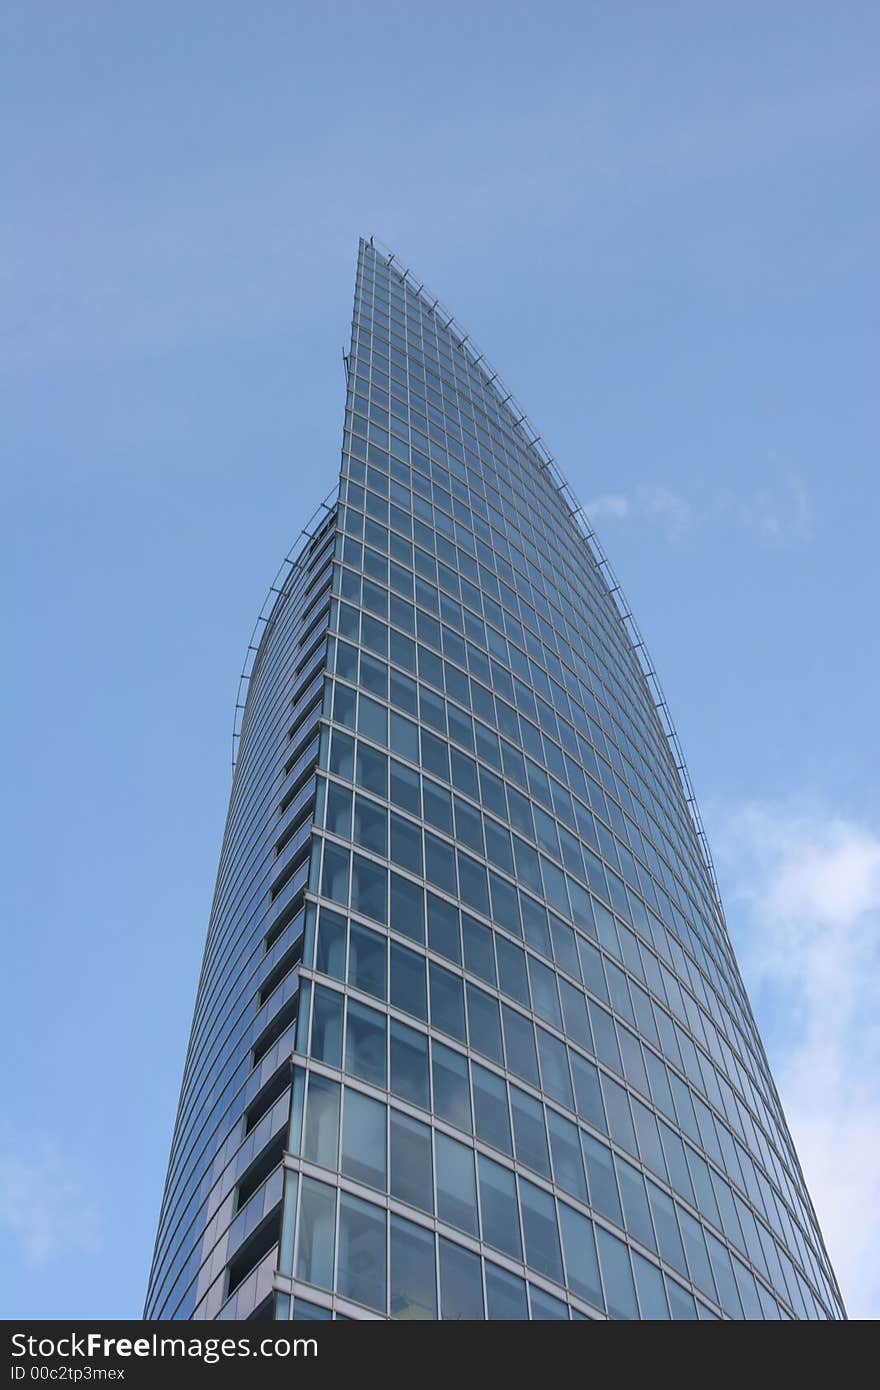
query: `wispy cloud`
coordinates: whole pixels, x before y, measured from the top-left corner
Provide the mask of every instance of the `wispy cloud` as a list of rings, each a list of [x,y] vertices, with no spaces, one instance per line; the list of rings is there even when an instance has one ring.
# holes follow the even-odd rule
[[[744,526],[772,545],[810,540],[813,533],[813,511],[810,499],[802,480],[796,473],[790,473],[780,489],[763,488],[739,501],[739,513]]]
[[[783,546],[809,541],[813,533],[813,509],[806,486],[798,474],[792,470],[777,483],[740,495],[719,492],[708,498],[695,499],[662,484],[639,485],[629,492],[600,494],[586,503],[585,510],[591,520],[627,522],[649,527],[669,542],[680,542],[690,530],[716,525],[733,526],[770,545]]]
[[[807,803],[800,805],[748,805],[721,818],[715,840],[734,939],[804,1171],[851,1317],[880,1317],[880,1155],[880,833],[872,827]]]
[[[592,520],[602,519],[609,517],[622,518],[628,516],[630,511],[630,501],[626,495],[617,493],[606,493],[591,499],[586,505],[585,509]]]
[[[25,1266],[36,1269],[70,1253],[94,1253],[99,1247],[99,1223],[97,1211],[67,1158],[62,1158],[55,1146],[44,1144],[34,1151],[25,1153],[5,1147],[0,1152],[0,1231],[4,1230],[12,1239]]]

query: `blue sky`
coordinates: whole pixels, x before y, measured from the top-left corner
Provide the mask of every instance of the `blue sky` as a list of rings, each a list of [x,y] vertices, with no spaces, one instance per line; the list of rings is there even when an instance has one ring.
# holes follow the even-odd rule
[[[337,469],[357,235],[375,233],[408,260],[467,326],[529,410],[594,519],[657,661],[704,811],[737,948],[851,1314],[879,1315],[880,815],[877,798],[877,399],[868,377],[876,354],[878,221],[876,58],[880,12],[873,3],[610,3],[306,3],[276,0],[32,5],[11,0],[0,18],[4,216],[2,220],[2,590],[5,606],[3,868],[5,1102],[0,1127],[0,1308],[6,1316],[140,1315],[227,800],[233,702],[247,638],[277,564]]]

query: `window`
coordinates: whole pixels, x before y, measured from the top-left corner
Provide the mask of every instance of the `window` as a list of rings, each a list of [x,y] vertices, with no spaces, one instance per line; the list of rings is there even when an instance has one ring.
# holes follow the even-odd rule
[[[462,984],[461,978],[431,961],[429,967],[432,1026],[462,1042],[466,1041]]]
[[[429,1127],[391,1107],[390,1117],[390,1190],[394,1197],[430,1213],[434,1211],[431,1135]]]
[[[348,883],[351,852],[325,840],[324,847],[321,895],[345,906],[348,901]]]
[[[524,1238],[527,1262],[530,1267],[562,1283],[562,1266],[554,1202],[550,1194],[521,1178],[519,1185]]]
[[[496,980],[492,931],[466,914],[462,914],[462,929],[465,969],[494,986]]]
[[[588,1199],[578,1127],[548,1106],[547,1118],[553,1164],[554,1178],[558,1186],[585,1203]]]
[[[590,1203],[595,1210],[617,1225],[622,1227],[623,1223],[611,1151],[608,1147],[581,1130],[581,1137],[588,1182]]]
[[[530,1007],[524,952],[500,936],[496,940],[496,946],[500,989],[506,994],[523,1004],[526,1008]]]
[[[305,1176],[301,1183],[299,1231],[296,1268],[298,1279],[324,1288],[331,1288],[332,1284],[336,1199],[335,1189]]]
[[[528,1320],[528,1308],[525,1281],[488,1261],[486,1261],[486,1283],[487,1315],[489,1320]]]
[[[392,872],[391,877],[391,902],[390,925],[393,930],[417,942],[424,942],[424,891],[420,886],[401,876]]]
[[[555,973],[533,957],[529,957],[529,973],[535,1012],[544,1020],[554,1026],[561,1029],[561,1018]]]
[[[390,858],[396,864],[418,875],[422,874],[422,833],[419,827],[402,816],[392,813],[391,818],[391,847]]]
[[[483,1320],[484,1316],[480,1260],[476,1255],[441,1237],[439,1244],[441,1317],[445,1320]]]
[[[423,1319],[437,1319],[437,1308],[434,1239],[433,1234],[393,1214],[390,1221],[390,1317],[410,1320]]]
[[[355,853],[353,857],[351,905],[353,909],[381,923],[386,921],[387,872],[384,867],[378,865]]]
[[[502,1005],[502,1013],[507,1064],[509,1070],[535,1086],[539,1085],[533,1024],[528,1019],[506,1005]]]
[[[471,1118],[467,1063],[464,1057],[441,1044],[434,1041],[432,1048],[434,1099],[434,1107],[437,1114],[459,1128],[469,1132],[471,1128]]]
[[[423,1020],[427,1021],[427,1002],[425,958],[395,942],[391,943],[391,992],[390,996],[392,1005]]]
[[[608,1312],[612,1318],[629,1320],[639,1318],[628,1251],[624,1243],[602,1228],[597,1228],[599,1255],[604,1281]]]
[[[324,907],[321,911],[317,940],[315,967],[317,971],[340,981],[344,980],[345,970],[346,932],[346,918]]]
[[[458,964],[461,958],[459,935],[459,917],[458,910],[454,905],[432,893],[427,894],[428,944],[431,949]]]
[[[503,1066],[503,1055],[499,1006],[497,1000],[468,982],[466,989],[467,997],[468,1027],[471,1047]]]
[[[348,1176],[384,1191],[386,1186],[386,1106],[347,1086],[345,1092],[343,1115],[342,1170]]]
[[[385,858],[387,850],[387,813],[386,808],[359,794],[355,797],[354,810],[354,827],[353,838],[357,844]]]
[[[565,1303],[532,1285],[529,1285],[529,1292],[532,1320],[569,1320],[568,1308]]]
[[[386,997],[386,957],[387,947],[386,938],[365,927],[352,922],[350,933],[349,984],[382,1000]]]
[[[316,985],[314,989],[314,999],[312,1021],[311,1055],[318,1059],[336,1067],[341,1067],[343,998],[341,994]]]
[[[384,1313],[386,1298],[386,1239],[384,1210],[344,1192],[340,1196],[339,1223],[339,1245],[337,1287],[341,1295]]]
[[[391,1073],[391,1089],[393,1093],[426,1110],[430,1108],[428,1070],[428,1041],[426,1035],[392,1019],[390,1035]]]
[[[478,1159],[483,1240],[517,1260],[522,1258],[515,1180],[513,1172],[481,1154]]]
[[[565,1257],[566,1275],[569,1287],[577,1294],[599,1308],[604,1307],[597,1261],[593,1223],[561,1201],[559,1207],[560,1226]]]
[[[514,1137],[515,1153],[518,1161],[549,1178],[550,1174],[549,1156],[544,1121],[544,1109],[540,1102],[511,1085],[510,1090]]]
[[[386,1080],[385,1051],[386,1023],[385,1015],[349,999],[347,1007],[346,1051],[345,1069],[352,1074],[376,1085],[384,1088]]]
[[[501,1077],[474,1063],[471,1067],[474,1093],[474,1114],[475,1132],[480,1139],[508,1154],[512,1153],[506,1082]]]
[[[477,1220],[474,1172],[474,1151],[436,1130],[435,1138],[437,1197],[437,1214],[439,1218],[472,1235],[477,1235]]]
[[[416,815],[420,814],[421,805],[420,798],[420,783],[419,774],[402,763],[392,760],[390,774],[390,799],[393,804]]]
[[[387,711],[385,707],[362,693],[359,699],[358,722],[358,732],[366,737],[383,746],[387,745]],[[381,664],[375,663],[376,667]]]
[[[384,797],[387,793],[387,756],[358,741],[355,759],[354,771],[356,784],[362,789]]]
[[[615,1165],[617,1172],[624,1215],[626,1230],[650,1250],[657,1250],[643,1175],[638,1170],[619,1156],[615,1156]]]
[[[668,1320],[670,1316],[665,1293],[663,1278],[659,1269],[634,1250],[631,1254],[642,1318],[646,1320]]]
[[[543,1090],[550,1096],[558,1101],[568,1109],[573,1109],[573,1101],[566,1049],[563,1043],[539,1027],[537,1031]]]
[[[303,1156],[313,1162],[328,1168],[336,1168],[339,1126],[340,1085],[314,1072],[310,1074],[303,1149]]]
[[[598,1071],[592,1063],[587,1062],[572,1050],[569,1055],[574,1083],[577,1112],[579,1116],[601,1132],[607,1132],[602,1096],[599,1083]]]
[[[350,790],[334,782],[330,782],[327,789],[326,815],[325,822],[327,830],[346,839],[351,839],[352,794]]]

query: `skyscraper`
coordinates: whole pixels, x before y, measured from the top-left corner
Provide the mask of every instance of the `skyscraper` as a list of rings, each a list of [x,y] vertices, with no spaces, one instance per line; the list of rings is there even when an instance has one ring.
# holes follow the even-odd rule
[[[665,704],[602,550],[542,442],[468,335],[393,255],[360,242],[339,483],[281,569],[248,654],[231,797],[147,1300],[148,1318],[841,1318],[844,1310],[729,941],[702,829]]]

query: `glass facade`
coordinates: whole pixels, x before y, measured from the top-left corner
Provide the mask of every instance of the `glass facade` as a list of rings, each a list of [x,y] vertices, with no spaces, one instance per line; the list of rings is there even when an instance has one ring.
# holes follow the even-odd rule
[[[455,321],[390,254],[360,243],[339,488],[291,562],[256,648],[146,1307],[146,1317],[351,1319],[842,1318],[844,1310],[734,958],[685,774],[603,556],[530,424]]]

